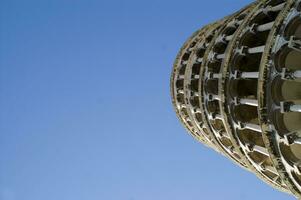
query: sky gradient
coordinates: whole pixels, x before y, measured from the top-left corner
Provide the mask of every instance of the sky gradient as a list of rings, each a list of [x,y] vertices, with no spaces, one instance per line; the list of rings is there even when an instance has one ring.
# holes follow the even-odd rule
[[[0,129],[0,200],[193,200],[249,200],[253,199],[294,200],[291,196],[277,191],[261,181],[252,174],[235,165],[231,161],[199,143],[186,133],[173,111],[169,89],[169,80],[173,62],[178,51],[185,40],[196,30],[206,24],[219,19],[237,10],[251,2],[250,0],[232,0],[222,1],[188,0],[184,1],[160,0],[145,1],[137,0],[43,0],[0,0]]]

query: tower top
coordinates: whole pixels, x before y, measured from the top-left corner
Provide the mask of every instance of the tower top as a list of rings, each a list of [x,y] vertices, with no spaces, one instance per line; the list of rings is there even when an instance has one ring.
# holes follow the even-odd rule
[[[259,0],[249,5],[237,12],[218,21],[203,27],[197,31],[186,41],[176,57],[171,77],[171,93],[173,106],[181,122],[191,135],[197,140],[227,157],[240,166],[254,173],[261,179],[275,188],[301,198],[301,12],[301,0]]]

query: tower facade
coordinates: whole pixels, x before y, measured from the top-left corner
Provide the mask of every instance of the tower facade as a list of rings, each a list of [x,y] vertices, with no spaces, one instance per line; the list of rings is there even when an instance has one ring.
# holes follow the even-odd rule
[[[190,134],[197,140],[232,160],[237,164],[255,174],[261,179],[275,188],[301,198],[301,0],[260,0],[249,5],[237,12],[218,21],[208,25],[195,32],[185,43],[176,57],[171,77],[171,92],[173,104],[178,117]]]

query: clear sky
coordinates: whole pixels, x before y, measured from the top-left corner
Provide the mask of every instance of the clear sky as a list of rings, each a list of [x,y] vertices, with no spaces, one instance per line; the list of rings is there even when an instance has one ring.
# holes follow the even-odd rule
[[[229,160],[200,144],[187,134],[173,111],[169,90],[169,81],[173,61],[183,42],[196,30],[206,24],[233,12],[251,2],[250,0],[176,0],[154,0],[148,1],[133,0],[0,0],[0,174],[0,200],[196,200],[249,200],[253,199],[290,200],[295,198],[277,191],[264,183],[248,172],[235,165]]]

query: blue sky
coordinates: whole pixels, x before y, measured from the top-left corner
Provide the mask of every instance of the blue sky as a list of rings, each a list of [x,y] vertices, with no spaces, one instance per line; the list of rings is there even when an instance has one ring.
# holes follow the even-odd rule
[[[243,200],[254,199],[293,200],[293,197],[275,190],[222,156],[200,144],[187,134],[176,117],[171,105],[169,90],[169,79],[173,61],[183,42],[196,30],[202,26],[237,10],[252,1],[248,0],[207,1],[201,0],[171,1],[105,0],[29,0],[25,1],[3,0],[0,3],[0,133],[0,200],[174,200]]]

